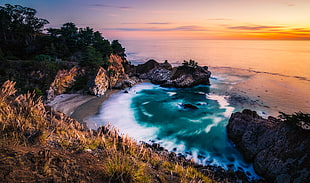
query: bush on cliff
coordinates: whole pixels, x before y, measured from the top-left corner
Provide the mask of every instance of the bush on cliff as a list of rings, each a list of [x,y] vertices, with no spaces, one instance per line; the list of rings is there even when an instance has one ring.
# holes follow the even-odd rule
[[[298,127],[300,129],[310,131],[310,114],[299,112],[297,112],[291,115],[280,112],[281,115],[279,117],[284,120],[284,122],[295,127]]]

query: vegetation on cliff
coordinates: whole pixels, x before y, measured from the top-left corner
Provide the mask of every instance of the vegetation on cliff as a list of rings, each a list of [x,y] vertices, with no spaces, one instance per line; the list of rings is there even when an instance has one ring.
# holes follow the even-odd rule
[[[96,31],[89,27],[83,28],[78,28],[74,23],[70,22],[64,24],[59,28],[52,28],[44,29],[44,25],[50,23],[45,19],[36,17],[36,10],[31,8],[23,7],[19,5],[13,5],[7,4],[4,6],[0,6],[0,75],[0,85],[7,80],[16,81],[16,85],[20,92],[24,93],[30,90],[35,90],[38,94],[46,96],[46,92],[49,88],[59,70],[69,70],[78,65],[86,69],[86,73],[73,79],[78,81],[73,86],[74,89],[84,89],[87,84],[87,80],[91,79],[96,73],[100,67],[104,68],[107,72],[112,73],[114,68],[110,60],[112,54],[118,55],[125,61],[125,49],[117,40],[113,40],[111,43],[102,36],[100,32]]]
[[[0,6],[0,13],[1,17],[0,22],[0,41],[1,57],[12,59],[32,59],[39,56],[40,57],[50,61],[59,59],[71,61],[83,61],[82,65],[95,66],[100,65],[104,65],[104,62],[112,52],[124,58],[125,58],[125,50],[117,40],[112,41],[112,43],[102,37],[101,33],[89,27],[83,28],[78,28],[74,23],[70,22],[64,24],[59,28],[51,28],[45,29],[47,33],[43,33],[44,25],[49,24],[48,20],[36,17],[36,10],[31,8],[7,4],[4,6]]]
[[[84,182],[214,182],[198,171],[187,161],[171,161],[172,156],[168,153],[163,151],[157,152],[143,144],[138,144],[126,135],[119,136],[118,131],[110,126],[100,127],[97,131],[85,129],[76,121],[61,113],[49,110],[44,107],[41,98],[32,93],[17,95],[14,82],[8,81],[2,85],[0,92],[0,150],[1,154],[0,161],[0,182],[20,182],[24,181],[29,182],[33,181],[46,182],[70,182],[75,181]]]
[[[284,122],[288,124],[294,126],[292,127],[297,127],[303,131],[309,131],[310,133],[310,114],[299,112],[297,112],[293,114],[292,115],[281,112],[279,113],[282,115],[278,116],[285,121]]]

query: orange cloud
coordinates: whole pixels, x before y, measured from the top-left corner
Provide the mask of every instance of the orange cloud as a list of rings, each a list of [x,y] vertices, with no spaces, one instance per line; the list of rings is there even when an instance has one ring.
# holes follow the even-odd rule
[[[229,33],[230,34],[232,38],[245,39],[274,39],[281,40],[279,39],[288,40],[310,40],[310,29],[306,28],[296,28],[281,26],[274,26],[258,25],[252,26],[242,25],[240,26],[233,26],[227,27],[228,36],[229,38]]]
[[[152,22],[148,23],[137,24],[135,27],[111,28],[106,29],[104,30],[116,33],[120,36],[135,38],[148,39],[214,39],[259,39],[282,40],[310,40],[310,28],[300,28],[284,26],[274,25],[237,25],[231,26],[231,25],[207,27],[198,25],[172,26],[172,23],[160,22]],[[150,27],[146,25],[154,25],[154,27]],[[139,27],[142,25],[147,27]]]

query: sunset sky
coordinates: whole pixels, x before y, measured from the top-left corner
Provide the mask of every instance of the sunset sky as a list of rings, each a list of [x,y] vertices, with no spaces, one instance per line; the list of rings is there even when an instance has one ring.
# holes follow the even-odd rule
[[[111,39],[129,40],[130,39],[310,39],[310,0],[190,0],[97,0],[55,0],[51,1],[45,0],[0,0],[0,4],[3,5],[7,3],[20,5],[36,9],[38,12],[37,16],[47,19],[51,22],[47,27],[59,27],[64,23],[69,22],[73,22],[79,27],[84,27],[89,26],[103,33],[106,38]]]

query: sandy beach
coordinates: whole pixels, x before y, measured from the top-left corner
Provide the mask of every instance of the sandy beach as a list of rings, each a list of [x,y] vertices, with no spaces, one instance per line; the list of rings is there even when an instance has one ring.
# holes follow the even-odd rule
[[[82,122],[87,118],[94,115],[99,111],[100,107],[105,100],[109,98],[109,96],[120,91],[121,90],[112,89],[114,90],[107,90],[105,94],[102,96],[98,97],[90,95],[72,94],[63,94],[56,96],[56,98],[51,102],[47,104],[47,105],[60,112],[62,112],[69,116],[70,116],[80,122]]]

